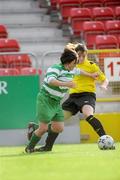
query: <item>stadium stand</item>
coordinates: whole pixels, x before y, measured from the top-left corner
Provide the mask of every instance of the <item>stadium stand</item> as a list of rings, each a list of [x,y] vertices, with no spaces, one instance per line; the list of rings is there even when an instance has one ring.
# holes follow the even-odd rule
[[[116,19],[120,20],[120,6],[116,6],[115,9],[115,15]]]
[[[0,68],[6,68],[7,66],[7,62],[2,54],[1,56],[0,54]]]
[[[103,0],[80,0],[81,4],[81,7],[85,7],[92,8],[97,6],[100,7],[98,6],[102,7],[103,5]]]
[[[80,7],[80,1],[78,0],[58,0],[57,3],[57,7],[59,14],[58,12],[59,16],[59,19],[60,23],[67,23],[68,18],[70,14],[70,9],[74,7]]]
[[[8,67],[22,68],[23,67],[31,67],[32,65],[32,63],[30,58],[27,54],[23,55],[25,54],[19,55],[20,54],[16,55],[8,55],[7,57],[7,55],[3,57],[7,60]]]
[[[70,31],[70,35],[73,36],[80,37],[81,33],[83,30],[83,25],[84,21],[88,21],[92,20],[92,16],[91,11],[89,8],[72,8],[70,11],[70,15],[68,21],[70,28],[69,26]]]
[[[0,24],[0,38],[7,38],[8,36],[8,34],[7,29],[5,25]]]
[[[20,75],[19,70],[15,68],[0,68],[0,76],[13,76]]]
[[[86,44],[89,49],[93,49],[95,46],[95,39],[98,34],[100,35],[105,34],[105,30],[104,25],[102,22],[98,21],[85,21],[83,24],[83,38]]]
[[[50,8],[51,6],[50,10],[52,10],[50,11],[57,10],[57,0],[50,0]]]
[[[119,34],[118,38],[119,50],[120,48],[120,36]]]
[[[118,0],[104,0],[104,6],[112,6],[110,7],[115,6],[119,6],[120,5],[120,1]]]
[[[112,8],[108,7],[94,7],[92,11],[93,19],[95,20],[99,20],[105,22],[107,20],[112,20],[110,19],[114,20],[115,18],[114,12]]]
[[[95,39],[95,48],[98,49],[111,49],[118,48],[118,42],[117,38],[113,35],[97,35]]]
[[[0,16],[1,24],[4,24],[7,29],[8,34],[10,39],[15,39],[20,43],[20,47],[13,51],[21,52],[31,52],[35,53],[38,60],[38,64],[33,65],[33,61],[28,54],[22,55],[8,55],[0,56],[0,76],[26,76],[33,75],[35,78],[36,73],[43,74],[50,65],[54,63],[59,62],[59,58],[62,51],[67,42],[71,39],[62,37],[61,29],[57,29],[57,25],[59,24],[59,19],[55,22],[50,22],[50,15],[46,14],[46,9],[40,8],[44,6],[37,7],[40,1],[44,2],[48,2],[49,7],[51,4],[50,13],[54,11],[59,12],[57,2],[60,0],[41,0],[37,1],[29,0],[20,0],[22,1],[14,0],[4,0],[6,1],[0,0],[1,5],[0,8]],[[107,4],[107,0],[79,0],[79,5],[73,6],[68,8],[67,11],[65,9],[65,20],[73,29],[73,34],[78,37],[78,40],[80,43],[81,39],[85,42],[85,35],[83,38],[83,33],[82,28],[85,21],[94,22],[98,21],[96,18],[93,18],[93,8],[100,8],[104,9],[109,7],[113,12],[112,16],[105,16],[105,20],[100,20],[99,18],[99,24],[105,21],[104,26],[108,20],[112,21],[119,20],[120,16],[119,3],[116,6],[115,2],[119,2],[118,0],[110,0]],[[90,54],[91,60],[94,59],[101,65],[101,61],[102,61],[104,70],[105,57],[119,57],[119,51],[116,50],[116,48],[120,47],[120,37],[118,32],[118,38],[109,38],[113,41],[109,42],[108,36],[113,37],[113,35],[103,30],[102,32],[107,34],[104,39],[107,37],[107,42],[103,43],[103,37],[102,39],[102,43],[99,42],[98,46],[93,46],[96,52]],[[118,81],[113,84],[109,88],[111,89],[104,94],[97,87],[97,95],[102,98],[115,95],[111,93],[114,93],[118,97],[120,93],[120,85]],[[113,111],[119,108],[118,102],[112,103],[108,102],[105,107],[104,102],[98,104],[98,101],[96,111],[101,113]],[[18,129],[14,134],[17,140],[14,145],[20,144],[19,137],[23,136],[23,144],[25,137],[23,132],[19,134]],[[102,50],[96,50],[96,48],[115,48],[116,51],[112,54],[110,50],[107,53]],[[15,122],[20,122],[23,117],[17,113],[17,117]],[[79,17],[79,10],[84,11],[82,10],[87,9],[83,16]],[[65,137],[69,137],[70,143],[71,141],[71,130],[69,130],[70,134],[62,138],[64,140]],[[70,14],[68,14],[75,9],[76,9],[73,16],[73,22]],[[80,138],[78,129],[73,131],[78,133],[78,139],[77,143],[79,142]],[[7,135],[7,142],[6,144],[13,143],[12,138],[10,142]],[[3,143],[5,144],[5,136],[1,136],[1,139],[3,139]],[[3,52],[8,51],[6,47]],[[35,91],[30,88],[31,92],[36,92]],[[25,117],[26,112],[22,113]],[[69,0],[70,3],[74,0]],[[103,13],[100,18],[103,18]],[[87,32],[86,33],[87,35],[91,35]],[[96,36],[93,32],[93,37]],[[56,55],[55,52],[60,53]],[[108,55],[110,51],[111,56]],[[14,49],[8,49],[11,51]],[[89,52],[93,52],[91,49]],[[9,67],[7,66],[9,61]],[[25,122],[28,118],[25,118]],[[1,39],[6,38],[5,36]],[[20,117],[20,120],[17,118]],[[79,127],[79,125],[76,126]],[[73,137],[74,132],[72,136]]]
[[[13,52],[11,51],[15,52],[13,51],[17,52],[20,51],[20,46],[18,41],[16,40],[18,39],[13,39],[3,38],[5,39],[1,38],[0,41],[0,52]]]
[[[25,68],[21,68],[20,74],[23,75],[33,75],[37,74],[41,75],[42,74],[42,70],[41,69],[37,69],[32,67],[23,67]]]
[[[120,20],[108,20],[110,21],[106,21],[105,26],[106,34],[111,34],[115,36],[116,36],[117,39],[119,35],[120,37]]]

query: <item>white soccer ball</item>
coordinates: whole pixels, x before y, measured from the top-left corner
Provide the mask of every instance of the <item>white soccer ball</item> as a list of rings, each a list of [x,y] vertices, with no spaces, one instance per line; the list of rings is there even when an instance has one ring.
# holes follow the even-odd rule
[[[105,135],[101,136],[98,140],[98,145],[99,149],[103,150],[114,149],[115,149],[115,145],[114,140],[110,135]]]

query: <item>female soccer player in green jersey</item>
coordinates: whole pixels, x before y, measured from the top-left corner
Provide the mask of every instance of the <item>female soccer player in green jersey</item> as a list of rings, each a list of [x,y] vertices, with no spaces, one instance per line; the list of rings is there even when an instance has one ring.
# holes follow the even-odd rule
[[[72,81],[73,77],[75,74],[80,76],[80,74],[83,74],[91,77],[96,78],[97,73],[88,73],[77,68],[75,68],[76,65],[78,60],[78,56],[76,52],[72,50],[66,49],[68,50],[64,51],[60,58],[61,62],[60,64],[56,64],[48,68],[47,72],[45,76],[43,84],[37,98],[37,119],[39,122],[39,126],[34,132],[31,137],[30,141],[25,149],[26,152],[29,153],[34,152],[35,145],[38,143],[42,136],[48,129],[48,124],[51,123],[51,127],[50,132],[52,135],[52,139],[61,132],[63,131],[64,127],[64,117],[61,105],[60,104],[60,100],[62,99],[69,88],[75,88],[76,84]]]
[[[74,76],[73,80],[77,85],[77,86],[70,88],[69,94],[70,94],[67,100],[62,104],[62,108],[64,111],[64,120],[65,120],[76,114],[76,113],[80,111],[84,116],[86,120],[92,127],[99,136],[105,135],[106,134],[104,129],[101,123],[94,115],[96,98],[96,81],[97,79],[100,83],[100,85],[102,89],[106,90],[108,85],[108,81],[104,74],[96,64],[88,60],[87,55],[87,49],[85,45],[79,43],[75,44],[69,43],[65,48],[65,52],[67,49],[71,49],[76,51],[79,57],[79,63],[75,66],[79,69],[86,71],[90,73],[98,73],[99,75],[96,80],[92,78],[87,76],[81,75],[82,76],[76,75]],[[54,135],[53,134],[48,132],[48,136],[46,140],[46,144],[38,149],[38,151],[51,151],[54,143],[59,133]]]

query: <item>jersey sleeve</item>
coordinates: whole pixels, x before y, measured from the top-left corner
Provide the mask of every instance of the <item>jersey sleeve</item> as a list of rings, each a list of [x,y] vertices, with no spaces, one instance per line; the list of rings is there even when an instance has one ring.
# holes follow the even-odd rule
[[[101,81],[101,82],[105,80],[106,78],[105,74],[103,73],[99,67],[99,65],[98,67],[95,63],[94,66],[95,72],[98,72],[99,74],[98,79],[97,77],[97,81]]]
[[[49,67],[48,69],[44,80],[46,81],[44,82],[50,83],[51,80],[57,79],[57,78],[59,75],[59,70],[58,69],[53,67]]]
[[[81,73],[81,72],[80,68],[75,68],[71,71],[73,75],[80,75]]]

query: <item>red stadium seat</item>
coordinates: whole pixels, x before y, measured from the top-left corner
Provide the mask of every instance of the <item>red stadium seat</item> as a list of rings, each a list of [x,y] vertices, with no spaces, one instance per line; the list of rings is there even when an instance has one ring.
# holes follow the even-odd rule
[[[26,68],[21,68],[21,75],[36,75],[37,74],[41,75],[42,74],[42,70],[41,69],[37,69],[32,67],[24,67]]]
[[[93,13],[93,19],[96,20],[101,20],[99,21],[105,22],[107,20],[114,20],[115,19],[114,16],[114,12],[112,8],[108,7],[97,7],[93,8],[92,15]]]
[[[19,70],[15,68],[0,68],[0,76],[9,76],[20,75]]]
[[[0,24],[0,38],[7,38],[8,36],[7,27],[6,29],[5,25]]]
[[[5,39],[0,39],[0,52],[14,52],[12,51],[16,52],[20,50],[20,47],[18,41],[15,39],[7,39],[3,38]]]
[[[118,40],[119,48],[120,50],[120,36],[118,36]]]
[[[50,0],[51,11],[52,10],[56,10],[57,8],[57,0]]]
[[[0,68],[6,68],[7,66],[7,61],[4,57],[4,55],[0,55]]]
[[[109,34],[115,35],[117,39],[119,34],[120,36],[120,20],[108,20],[110,21],[106,21],[105,25],[106,29],[106,33]]]
[[[95,7],[99,6],[97,7],[101,6],[102,8],[103,4],[103,0],[80,0],[82,8],[83,7],[87,7],[89,8],[92,7],[90,8]]]
[[[117,38],[113,35],[97,35],[96,38],[95,43],[96,49],[111,49],[118,48],[118,43]]]
[[[96,36],[101,34],[105,34],[104,24],[102,22],[98,21],[85,21],[83,24],[83,38],[86,44],[89,49],[93,49],[95,44],[95,40]]]
[[[120,6],[116,6],[115,9],[115,15],[116,19],[120,19]]]
[[[88,21],[92,20],[91,10],[88,8],[72,8],[70,11],[70,16],[68,20],[71,28],[71,34],[74,36],[80,36],[81,32],[82,34],[83,29],[83,25],[84,21]]]
[[[71,8],[76,7],[80,7],[80,1],[78,0],[58,0],[57,7],[59,11],[60,15],[59,13],[59,18],[62,23],[67,23],[68,17],[69,17]]]
[[[32,64],[31,61],[30,57],[26,54],[21,54],[23,55],[11,55],[7,56],[8,58],[8,63],[10,67],[22,68],[23,67],[31,67]]]
[[[8,68],[9,67],[14,68],[14,67],[19,69],[23,67],[31,67],[32,64],[31,61],[30,57],[26,54],[18,54],[20,55],[16,54],[18,55],[0,55],[0,61],[1,67],[7,67]]]
[[[107,6],[119,6],[120,5],[120,1],[118,0],[104,0],[104,5]]]

